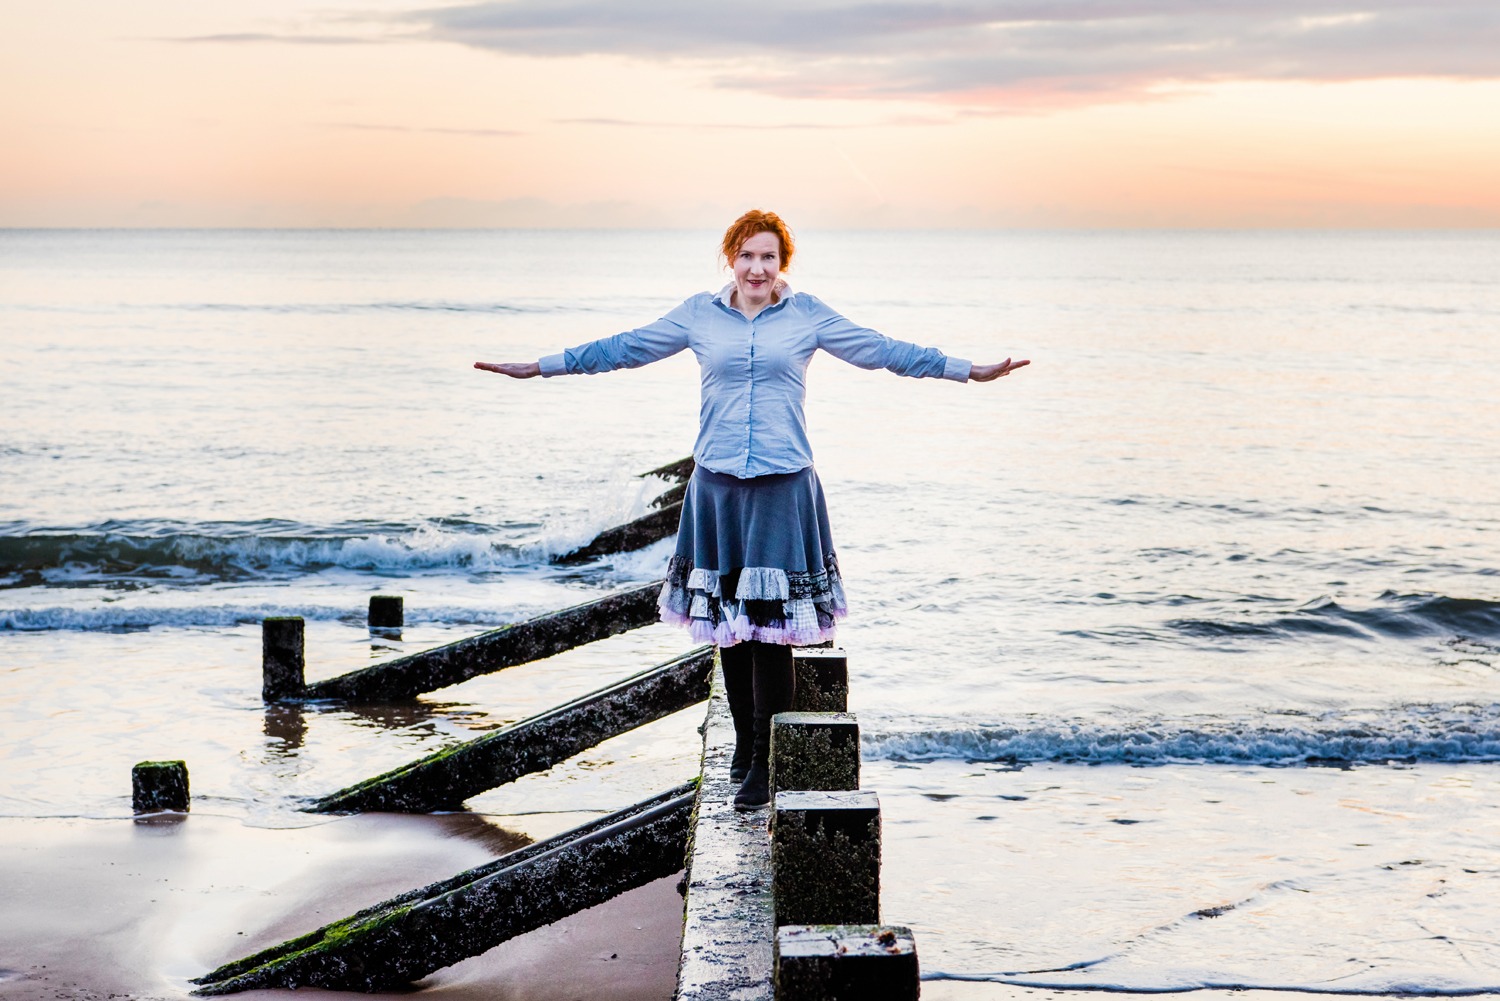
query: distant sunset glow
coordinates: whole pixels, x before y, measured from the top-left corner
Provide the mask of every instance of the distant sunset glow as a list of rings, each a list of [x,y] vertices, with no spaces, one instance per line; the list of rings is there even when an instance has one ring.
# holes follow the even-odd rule
[[[0,44],[0,226],[713,226],[752,203],[777,208],[805,226],[912,227],[1500,227],[1500,15],[1491,3],[1285,2],[1214,4],[1089,2],[1048,8],[1012,0],[935,6],[849,1],[732,9],[658,0],[629,5],[583,0],[565,7],[533,0],[423,8],[387,0],[194,4],[153,0],[131,5],[65,0],[7,9]]]

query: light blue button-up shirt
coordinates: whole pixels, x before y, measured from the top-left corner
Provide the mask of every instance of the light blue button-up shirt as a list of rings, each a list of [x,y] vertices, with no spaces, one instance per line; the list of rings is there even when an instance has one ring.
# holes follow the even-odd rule
[[[968,360],[946,357],[941,351],[893,339],[854,323],[813,296],[778,285],[782,297],[751,319],[731,305],[732,283],[716,294],[703,293],[693,296],[655,322],[540,359],[541,375],[591,374],[646,365],[691,347],[701,368],[700,429],[694,449],[695,462],[712,471],[743,478],[800,471],[813,463],[804,410],[806,368],[818,348],[863,369],[886,369],[904,376],[967,380],[971,367]]]

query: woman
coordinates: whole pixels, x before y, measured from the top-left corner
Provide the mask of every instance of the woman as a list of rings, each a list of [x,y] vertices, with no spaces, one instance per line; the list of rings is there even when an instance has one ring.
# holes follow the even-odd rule
[[[865,369],[885,368],[902,375],[988,382],[1030,363],[1026,360],[978,366],[853,324],[811,295],[792,291],[782,276],[792,261],[795,243],[785,223],[774,213],[751,210],[735,221],[725,233],[721,249],[734,279],[716,294],[699,293],[651,324],[528,363],[476,363],[474,367],[516,378],[596,373],[643,365],[691,348],[699,360],[702,378],[700,426],[674,554],[660,600],[662,620],[687,626],[694,640],[717,644],[737,739],[730,774],[742,783],[733,803],[739,809],[757,809],[769,803],[768,757],[771,716],[791,708],[794,689],[792,647],[830,640],[846,607],[820,483],[814,471],[803,410],[806,366],[818,348]]]

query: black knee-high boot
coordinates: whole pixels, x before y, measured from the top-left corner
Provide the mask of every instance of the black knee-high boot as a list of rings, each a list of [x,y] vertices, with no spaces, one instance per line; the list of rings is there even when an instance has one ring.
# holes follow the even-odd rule
[[[734,801],[735,809],[754,810],[769,804],[769,748],[772,717],[777,713],[788,711],[792,707],[795,690],[792,650],[790,646],[755,642],[754,649],[753,687],[754,691],[754,733],[753,754],[749,771]]]
[[[754,693],[752,644],[742,643],[733,646],[721,647],[719,651],[725,684],[725,689],[736,736],[736,744],[729,771],[731,780],[742,783],[750,769],[753,755],[754,729]]]

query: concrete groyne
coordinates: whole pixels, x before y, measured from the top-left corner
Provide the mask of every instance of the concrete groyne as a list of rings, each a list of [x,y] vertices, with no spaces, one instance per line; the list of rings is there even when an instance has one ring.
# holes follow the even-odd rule
[[[860,787],[859,722],[848,709],[848,665],[845,651],[827,648],[795,650],[796,703],[772,722],[772,803],[769,811],[736,812],[727,768],[735,739],[713,647],[701,647],[542,713],[322,797],[304,809],[322,813],[373,811],[420,812],[458,809],[474,795],[553,766],[603,741],[707,699],[698,779],[609,816],[436,883],[421,887],[208,973],[197,980],[199,994],[214,995],[270,987],[371,991],[401,988],[441,968],[654,880],[683,870],[684,917],[676,997],[682,1001],[824,1001],[918,997],[918,954],[909,928],[880,924],[881,815],[877,793]],[[358,703],[399,701],[655,622],[659,581],[320,682],[306,684],[302,621],[294,618],[267,619],[263,627],[263,695],[269,703],[335,700]],[[649,543],[676,517],[692,466],[690,458],[646,474],[678,480],[647,517],[608,533],[568,557]],[[401,628],[401,601],[384,596],[371,603],[371,630]]]

